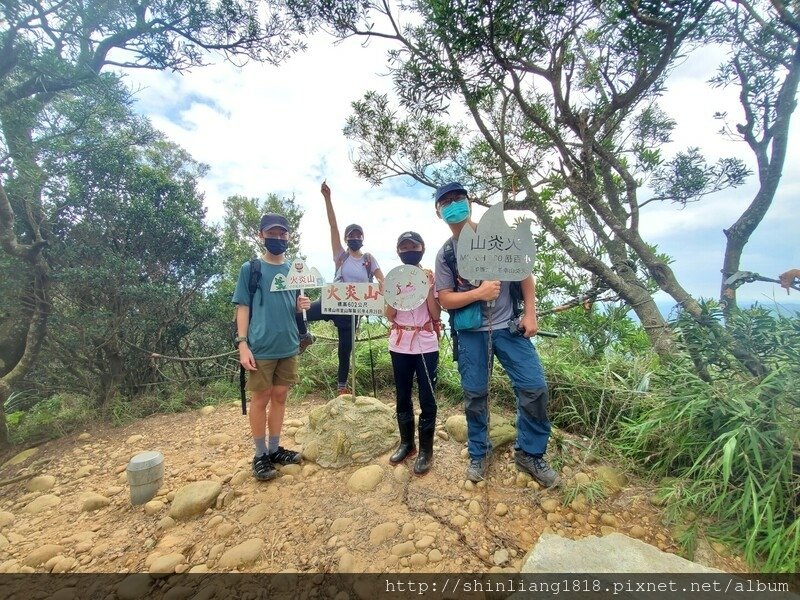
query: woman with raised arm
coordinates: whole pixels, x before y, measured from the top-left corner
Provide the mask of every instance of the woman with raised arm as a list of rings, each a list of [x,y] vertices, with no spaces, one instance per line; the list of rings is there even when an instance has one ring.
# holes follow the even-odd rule
[[[362,252],[364,233],[361,225],[351,224],[346,227],[344,233],[344,242],[346,247],[342,245],[335,212],[331,200],[331,188],[323,181],[321,190],[326,206],[326,211],[330,229],[332,256],[335,266],[334,282],[367,283],[376,279],[383,285],[384,276],[376,260],[371,254]],[[350,356],[352,349],[353,320],[350,315],[324,315],[321,311],[321,300],[316,300],[307,312],[307,321],[329,320],[333,322],[337,329],[338,339],[338,358],[337,387],[339,395],[352,393],[347,384],[350,366]]]

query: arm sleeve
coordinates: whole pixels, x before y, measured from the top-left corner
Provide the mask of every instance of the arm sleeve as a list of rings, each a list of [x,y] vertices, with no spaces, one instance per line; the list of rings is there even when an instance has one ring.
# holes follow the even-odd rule
[[[456,281],[453,273],[447,265],[444,259],[444,254],[443,249],[440,249],[436,256],[435,269],[435,276],[434,280],[435,284],[435,291],[438,292],[443,289],[449,289],[456,290]]]
[[[241,267],[232,299],[232,303],[242,305],[249,305],[250,301],[249,290],[250,266],[249,261]]]

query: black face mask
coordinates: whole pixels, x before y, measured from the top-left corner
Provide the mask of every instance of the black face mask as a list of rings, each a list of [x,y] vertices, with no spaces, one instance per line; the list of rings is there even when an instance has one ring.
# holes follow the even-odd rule
[[[269,253],[275,255],[279,255],[285,253],[288,247],[288,240],[270,238],[266,238],[264,242],[265,247]]]
[[[399,257],[402,262],[407,265],[418,265],[420,262],[424,254],[424,250],[420,251],[409,251],[399,252]]]
[[[363,245],[363,240],[357,239],[347,239],[346,242],[349,249],[353,251],[359,251]]]

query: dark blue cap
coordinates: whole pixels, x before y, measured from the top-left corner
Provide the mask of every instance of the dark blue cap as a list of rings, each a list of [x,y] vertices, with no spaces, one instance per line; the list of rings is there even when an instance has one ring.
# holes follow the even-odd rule
[[[468,195],[467,191],[460,183],[456,182],[452,182],[437,188],[435,195],[435,203],[438,203],[443,196],[451,192],[462,192],[466,195]]]
[[[419,244],[425,245],[424,241],[419,233],[412,231],[407,231],[400,235],[397,241],[397,247],[404,241],[409,240]]]
[[[274,213],[268,213],[261,216],[260,227],[260,231],[274,227],[280,227],[288,232],[291,231],[287,218],[282,215]]]

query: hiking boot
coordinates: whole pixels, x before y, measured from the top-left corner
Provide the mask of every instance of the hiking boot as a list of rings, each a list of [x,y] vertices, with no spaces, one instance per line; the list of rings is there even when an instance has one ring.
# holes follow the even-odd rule
[[[295,464],[300,464],[302,459],[300,453],[286,449],[281,446],[279,446],[277,451],[269,455],[269,460],[274,464],[282,465]]]
[[[398,447],[394,453],[390,456],[389,460],[391,464],[395,465],[414,455],[417,451],[414,438],[415,432],[415,426],[413,414],[403,413],[398,415],[398,427],[400,435],[400,442]]]
[[[263,454],[259,456],[254,456],[252,466],[253,474],[256,479],[260,481],[267,481],[273,479],[278,476],[278,472],[267,454]]]
[[[429,471],[432,463],[434,430],[428,430],[419,432],[420,447],[419,452],[413,468],[415,475],[423,475]]]
[[[350,395],[351,395],[351,392],[348,387],[344,386],[339,386],[337,390],[337,396]]]
[[[470,462],[466,471],[466,479],[475,483],[482,481],[485,479],[488,461],[486,456],[479,458],[470,458]]]
[[[540,484],[546,488],[553,487],[559,483],[559,476],[543,457],[534,456],[522,450],[515,450],[515,462],[518,469],[528,473]]]
[[[315,342],[315,338],[311,333],[306,333],[300,336],[299,347],[299,354],[302,354],[309,346]]]

